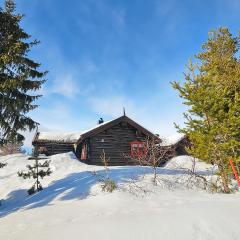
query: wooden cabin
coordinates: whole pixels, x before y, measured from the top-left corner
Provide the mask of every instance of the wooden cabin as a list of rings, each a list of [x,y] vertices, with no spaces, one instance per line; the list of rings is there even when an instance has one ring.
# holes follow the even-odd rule
[[[137,123],[125,115],[111,121],[102,123],[98,125],[90,130],[80,133],[68,133],[62,134],[44,133],[38,132],[33,141],[33,146],[34,144],[36,154],[42,153],[49,155],[73,151],[80,160],[89,164],[102,165],[101,154],[102,156],[103,150],[109,160],[109,165],[127,165],[132,163],[129,156],[135,152],[142,152],[144,148],[144,141],[148,138],[153,138],[160,142],[159,137]]]
[[[70,151],[75,152],[75,147],[76,143],[79,138],[81,133],[80,132],[76,133],[65,133],[41,132],[37,132],[37,133],[34,138],[32,144],[34,147],[34,154],[36,155],[40,154],[44,154],[48,156],[61,153],[72,152]]]

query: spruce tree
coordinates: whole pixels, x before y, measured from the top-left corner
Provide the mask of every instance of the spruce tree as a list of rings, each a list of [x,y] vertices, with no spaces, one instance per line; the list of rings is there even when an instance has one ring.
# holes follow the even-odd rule
[[[7,140],[11,142],[21,141],[25,138],[18,132],[34,129],[36,125],[35,121],[29,117],[28,113],[38,106],[33,102],[41,96],[33,93],[39,89],[40,89],[45,80],[43,79],[46,73],[46,72],[39,71],[40,64],[34,61],[28,57],[29,52],[33,46],[37,45],[40,42],[36,40],[30,40],[31,36],[24,31],[20,25],[23,18],[23,15],[15,13],[15,5],[13,0],[5,0],[5,8],[0,8],[0,132],[2,136],[2,142]]]
[[[189,107],[185,115],[185,128],[178,127],[179,131],[185,133],[191,142],[191,145],[188,150],[190,154],[207,162],[217,164],[221,178],[224,192],[230,192],[229,185],[229,159],[231,158],[235,160],[236,165],[239,164],[240,154],[240,65],[239,52],[240,36],[233,37],[227,28],[220,28],[217,30],[210,32],[207,42],[203,44],[201,52],[195,56],[197,62],[193,63],[191,60],[188,66],[188,70],[185,76],[185,82],[182,84],[175,82],[172,83],[173,87],[178,90],[180,97],[184,98],[184,103]]]
[[[34,165],[31,165],[29,164],[26,166],[28,170],[27,172],[22,171],[18,172],[18,176],[23,178],[24,179],[29,179],[31,178],[36,179],[32,187],[28,190],[28,194],[30,195],[42,190],[43,188],[40,182],[39,178],[43,179],[45,176],[49,176],[52,172],[49,166],[50,161],[46,160],[42,163],[40,161],[45,159],[47,158],[43,158],[36,156],[37,157],[33,157],[29,158],[29,160],[33,160],[35,161]]]

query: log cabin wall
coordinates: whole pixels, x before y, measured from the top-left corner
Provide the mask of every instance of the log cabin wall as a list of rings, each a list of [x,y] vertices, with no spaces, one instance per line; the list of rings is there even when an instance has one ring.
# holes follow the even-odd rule
[[[35,144],[34,149],[34,153],[37,154],[44,154],[48,156],[56,154],[64,153],[69,152],[75,152],[74,145],[73,143],[69,143],[55,142],[39,142]]]
[[[122,122],[96,135],[89,138],[89,153],[86,162],[90,164],[103,165],[100,157],[104,149],[107,158],[110,158],[109,165],[126,165],[131,163],[130,159],[123,156],[123,154],[130,156],[130,142],[138,140],[143,142],[146,138],[146,135],[143,134],[136,129],[131,126],[128,123]]]

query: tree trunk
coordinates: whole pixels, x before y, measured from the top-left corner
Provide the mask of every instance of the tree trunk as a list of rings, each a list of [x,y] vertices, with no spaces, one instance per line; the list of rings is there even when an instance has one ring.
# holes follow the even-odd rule
[[[217,166],[219,167],[220,173],[222,180],[222,184],[224,193],[230,193],[229,182],[228,177],[223,166],[221,165]]]

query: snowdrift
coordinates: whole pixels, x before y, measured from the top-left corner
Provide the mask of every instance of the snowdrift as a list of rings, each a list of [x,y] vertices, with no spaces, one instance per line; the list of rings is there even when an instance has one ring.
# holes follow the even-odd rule
[[[172,169],[179,169],[192,170],[194,169],[197,173],[201,174],[210,174],[217,171],[217,166],[215,165],[208,164],[199,160],[199,159],[189,156],[178,156],[173,158],[165,164],[165,168]]]
[[[27,195],[26,190],[33,184],[32,180],[23,180],[17,176],[17,172],[24,169],[28,163],[27,156],[19,154],[1,157],[0,160],[9,163],[6,167],[0,170],[0,198],[4,199],[0,211],[0,239],[16,239],[20,240],[35,239],[57,240],[78,239],[117,239],[177,239],[207,239],[239,239],[240,231],[238,227],[239,213],[235,210],[240,207],[239,194],[226,195],[220,194],[211,195],[197,188],[189,190],[182,186],[188,176],[187,172],[194,159],[188,156],[184,156],[173,158],[163,168],[158,168],[159,180],[158,186],[153,188],[151,183],[152,175],[152,169],[148,167],[132,166],[110,167],[109,176],[117,182],[118,190],[112,193],[102,193],[99,180],[104,177],[105,172],[103,167],[86,165],[78,161],[72,153],[50,156],[53,173],[42,181],[44,190],[31,196]],[[197,172],[207,176],[212,174],[214,166],[209,165],[196,160],[195,168]],[[143,192],[143,188],[146,194],[138,194]],[[228,225],[225,224],[227,218]]]
[[[73,153],[67,153],[50,156],[48,160],[51,160],[50,167],[53,172],[49,177],[45,177],[41,182],[44,188],[44,191],[37,194],[39,198],[43,195],[54,195],[56,192],[55,197],[59,197],[61,191],[61,195],[63,195],[73,188],[78,192],[80,198],[89,195],[91,191],[95,194],[100,192],[99,181],[104,178],[105,174],[104,168],[100,166],[87,165],[78,161]],[[7,163],[7,166],[1,170],[1,178],[0,199],[2,199],[2,210],[5,207],[10,209],[17,204],[19,208],[31,204],[31,201],[36,197],[29,197],[26,191],[33,185],[33,180],[29,179],[25,180],[17,176],[17,172],[21,170],[25,170],[26,165],[33,162],[27,160],[28,156],[21,154],[16,154],[3,157],[0,158],[0,161]],[[184,183],[188,180],[189,176],[187,172],[192,169],[193,163],[195,161],[195,170],[198,174],[205,175],[212,175],[216,168],[208,164],[202,162],[189,156],[180,156],[172,159],[163,167],[158,168],[159,183],[159,187],[163,189],[179,189],[185,187]],[[152,171],[151,167],[133,166],[125,166],[121,167],[109,167],[109,176],[116,181],[118,185],[125,189],[133,183],[137,183],[143,188],[147,189],[152,188],[151,178],[152,180]],[[57,190],[62,188],[62,191]],[[30,201],[26,199],[32,199]]]

